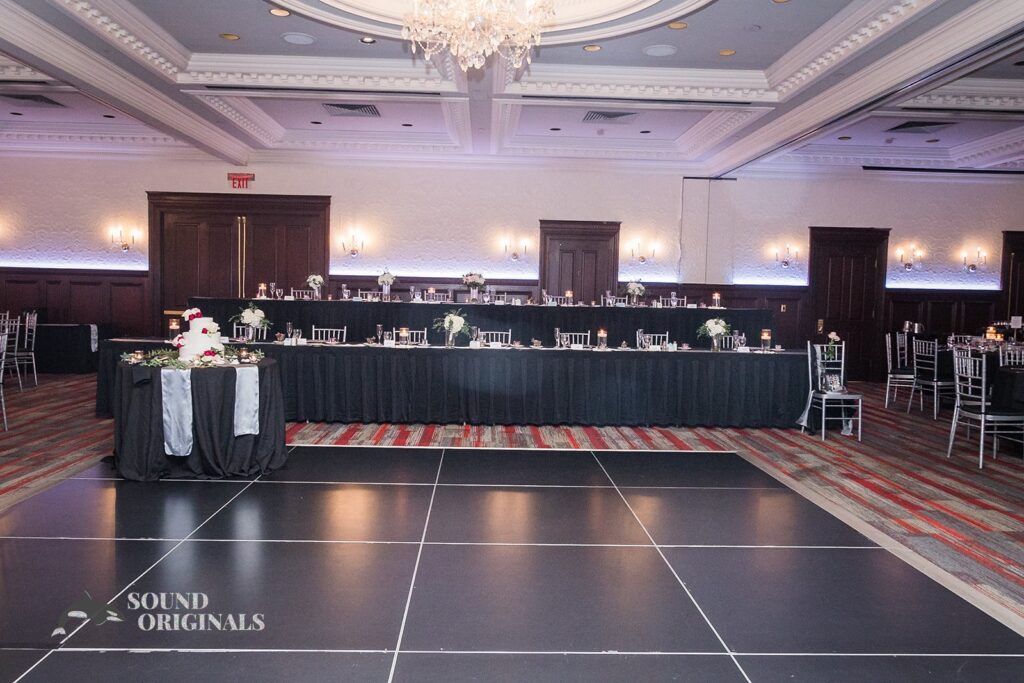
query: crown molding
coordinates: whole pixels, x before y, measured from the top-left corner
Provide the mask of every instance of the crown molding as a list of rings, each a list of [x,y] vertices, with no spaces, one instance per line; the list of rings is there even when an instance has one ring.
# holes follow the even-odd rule
[[[740,109],[722,109],[711,112],[675,140],[675,146],[682,157],[693,160],[697,159],[716,146],[735,132],[773,111],[772,107],[748,107]]]
[[[191,53],[172,36],[129,2],[122,0],[50,0],[50,2],[69,14],[81,23],[129,56],[168,79],[173,81],[179,72],[186,69]]]
[[[916,108],[1000,110],[1005,111],[1024,111],[1024,81],[1018,80],[1004,79],[964,78],[903,102],[898,106]]]
[[[32,82],[45,81],[52,81],[53,79],[47,75],[37,70],[27,66],[8,57],[0,53],[0,80],[9,81],[28,81]]]
[[[753,70],[682,69],[629,67],[606,67],[599,69],[578,65],[550,65],[533,64],[518,80],[514,80],[516,72],[510,68],[502,70],[494,85],[499,94],[615,98],[773,103],[778,100],[777,93],[769,89],[762,71]]]
[[[818,164],[868,166],[905,166],[935,168],[956,168],[955,161],[946,150],[922,149],[894,151],[891,147],[872,145],[847,145],[811,144],[775,158],[770,161],[779,165],[792,164]]]
[[[216,85],[223,86],[363,90],[404,92],[459,93],[457,83],[447,78],[431,64],[412,64],[406,60],[247,55],[229,55],[210,53],[194,53],[189,62],[187,71],[178,74],[177,83],[184,85]]]
[[[758,129],[739,142],[718,153],[709,163],[708,175],[717,175],[734,170],[767,151],[783,145],[824,122],[838,118],[866,102],[882,97],[931,68],[961,55],[975,47],[1005,34],[1009,27],[1024,25],[1024,3],[995,0],[977,0],[970,7],[854,74],[843,83],[831,87]]]
[[[245,164],[249,150],[246,145],[203,119],[165,94],[115,65],[9,0],[0,0],[0,45],[9,45],[44,64],[43,68],[86,93],[139,119],[144,123],[167,128],[168,132],[182,136],[202,148],[233,163]]]
[[[169,136],[135,124],[74,124],[60,123],[6,122],[0,128],[0,153],[21,156],[64,156],[73,157],[83,155],[104,157],[109,155],[140,157],[155,155],[159,156],[171,152],[190,152],[194,155],[199,154],[208,159],[207,155],[198,152]]]
[[[957,166],[963,167],[986,168],[1000,164],[1017,162],[1024,154],[1024,127],[1019,127],[954,147],[950,151],[951,156],[955,159]]]
[[[443,98],[440,103],[448,134],[452,142],[460,147],[462,152],[469,154],[473,152],[473,141],[469,100],[465,98]]]
[[[829,70],[853,57],[944,0],[867,0],[849,5],[765,70],[765,75],[770,88],[777,91],[780,101],[785,101],[809,85]]]
[[[222,115],[246,133],[266,147],[272,147],[283,138],[287,131],[262,109],[247,98],[234,96],[226,97],[204,93],[194,94],[197,99]]]

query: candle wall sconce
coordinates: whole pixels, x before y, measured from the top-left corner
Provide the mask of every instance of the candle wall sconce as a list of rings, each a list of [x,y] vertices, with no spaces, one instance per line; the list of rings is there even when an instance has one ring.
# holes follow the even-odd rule
[[[898,248],[895,253],[905,271],[911,271],[916,267],[920,267],[923,260],[924,252],[913,244],[911,244],[908,250],[902,248]]]
[[[518,247],[513,245],[511,240],[506,240],[503,246],[505,256],[509,261],[516,262],[525,261],[527,256],[528,246],[527,242],[524,239]]]
[[[363,250],[365,246],[364,240],[357,240],[356,236],[353,234],[347,243],[343,239],[342,244],[342,250],[351,258],[357,258]]]
[[[631,260],[637,264],[644,265],[654,262],[656,254],[656,245],[651,246],[649,254],[645,251],[641,251],[640,240],[635,240],[630,252]]]
[[[968,263],[968,253],[965,251],[961,253],[964,272],[971,273],[975,273],[987,264],[987,252],[984,252],[979,245],[976,249],[976,257],[973,263]]]
[[[122,226],[118,226],[110,230],[110,240],[111,244],[116,246],[123,252],[128,252],[134,246],[140,231],[132,229],[126,239]]]
[[[787,269],[797,262],[799,257],[799,248],[791,248],[789,244],[786,244],[783,252],[776,247],[774,251],[775,255],[775,260],[781,268]]]

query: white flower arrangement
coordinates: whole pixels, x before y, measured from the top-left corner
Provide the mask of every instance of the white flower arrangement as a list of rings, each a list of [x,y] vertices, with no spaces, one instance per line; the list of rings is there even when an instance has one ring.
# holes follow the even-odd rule
[[[182,315],[183,320],[187,321],[191,321],[203,317],[202,311],[198,308],[190,308],[185,311]]]
[[[259,308],[251,301],[248,307],[241,309],[240,313],[231,318],[232,322],[237,322],[248,326],[255,329],[262,328],[269,328],[271,323],[266,317],[265,312]]]
[[[484,287],[486,280],[482,274],[470,272],[463,276],[463,284],[468,287]]]
[[[378,285],[393,285],[397,278],[392,274],[386,270],[377,278]]]
[[[646,290],[644,286],[641,282],[637,281],[632,281],[627,283],[626,288],[627,295],[640,297],[644,296]]]
[[[714,318],[706,321],[702,326],[698,328],[697,333],[699,337],[715,337],[729,334],[731,330],[730,326],[721,318]]]
[[[324,279],[322,275],[316,274],[312,274],[307,277],[306,282],[308,286],[312,288],[317,289],[321,288],[324,284]]]
[[[442,318],[435,319],[433,325],[434,329],[438,330],[442,330],[448,334],[462,334],[469,335],[470,327],[462,313],[461,309],[449,310]]]

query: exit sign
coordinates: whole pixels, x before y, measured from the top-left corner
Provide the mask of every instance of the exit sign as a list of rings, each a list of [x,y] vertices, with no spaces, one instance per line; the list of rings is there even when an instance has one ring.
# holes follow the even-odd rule
[[[232,189],[249,189],[249,183],[255,179],[255,173],[228,173],[227,176]]]

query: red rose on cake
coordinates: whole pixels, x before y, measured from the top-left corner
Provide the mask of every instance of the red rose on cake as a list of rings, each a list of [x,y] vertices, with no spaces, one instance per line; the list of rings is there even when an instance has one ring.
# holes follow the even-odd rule
[[[199,308],[192,308],[185,310],[182,316],[185,321],[191,321],[195,319],[202,318],[203,314]]]

